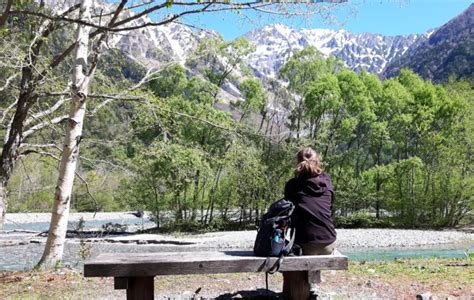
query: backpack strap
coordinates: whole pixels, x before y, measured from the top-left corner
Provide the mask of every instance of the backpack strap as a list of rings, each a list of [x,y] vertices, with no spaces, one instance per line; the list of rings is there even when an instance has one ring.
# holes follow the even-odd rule
[[[290,239],[288,243],[281,251],[282,255],[288,255],[291,251],[292,248],[294,244],[296,233],[296,229],[293,227],[292,227],[289,229],[290,233]]]
[[[274,216],[276,217],[272,217],[272,218],[268,220],[272,220],[270,221],[276,223],[281,221],[284,220],[289,220],[290,217],[288,216]]]
[[[290,236],[291,236],[289,243],[283,248],[279,255],[277,260],[274,264],[266,273],[271,274],[273,274],[278,271],[285,255],[288,255],[291,251],[292,247],[293,247],[296,234],[296,232],[295,228],[290,228],[291,232]],[[271,257],[267,257],[264,265],[268,265],[270,258]]]
[[[278,272],[279,269],[283,260],[283,252],[278,258],[277,260],[273,265],[267,272],[269,274],[273,274],[277,272]],[[269,259],[268,257],[267,259]]]
[[[278,272],[279,269],[282,261],[283,261],[283,254],[280,254],[279,258],[278,256],[278,259],[270,269],[265,272],[265,279],[266,289],[268,292],[268,274],[273,274],[277,272]],[[270,258],[271,257],[267,257],[266,263],[266,265]]]
[[[268,274],[270,273],[266,272],[265,273],[265,280],[266,290],[268,291],[269,290],[268,285]]]

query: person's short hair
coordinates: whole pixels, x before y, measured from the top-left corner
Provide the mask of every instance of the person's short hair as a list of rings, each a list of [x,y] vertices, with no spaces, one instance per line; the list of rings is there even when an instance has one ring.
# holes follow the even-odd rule
[[[294,173],[296,177],[311,177],[316,176],[322,173],[320,156],[311,148],[307,147],[308,148],[303,148],[298,151],[296,155],[297,163]]]

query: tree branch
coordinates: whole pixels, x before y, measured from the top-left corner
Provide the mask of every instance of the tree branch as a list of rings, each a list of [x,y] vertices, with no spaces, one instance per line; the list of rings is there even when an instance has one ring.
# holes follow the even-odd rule
[[[9,111],[10,110],[14,107],[15,107],[18,101],[18,99],[16,99],[13,103],[8,106],[2,113],[2,116],[0,120],[0,124],[2,124],[4,121]]]
[[[115,100],[127,101],[128,100],[139,101],[145,99],[141,96],[136,96],[130,97],[125,95],[125,93],[130,92],[136,90],[145,84],[152,80],[154,75],[162,71],[167,66],[172,64],[172,63],[165,65],[162,69],[152,71],[151,69],[148,70],[146,75],[135,85],[131,87],[125,91],[117,95],[95,95],[91,97],[103,98],[107,99],[97,106],[89,115],[95,115],[99,109],[105,106],[109,103]]]
[[[89,183],[76,171],[75,172],[76,176],[85,184],[87,193],[89,196],[93,201],[95,206],[94,209],[94,217],[97,212],[99,207],[97,199],[95,198],[91,192],[89,187]]]
[[[133,174],[133,172],[123,166],[117,165],[111,162],[106,160],[94,159],[90,159],[83,156],[80,156],[81,160],[83,161],[87,161],[91,167],[97,166],[98,163],[102,163],[107,164],[113,167],[114,168],[120,169],[126,173],[129,174]]]
[[[46,144],[31,144],[24,143],[20,144],[19,148],[54,148],[60,151],[62,151],[62,149],[54,143]]]
[[[45,110],[33,115],[25,121],[25,126],[27,126],[33,122],[35,120],[40,119],[54,112],[60,108],[63,104],[70,100],[70,98],[65,97],[70,95],[65,93],[64,94],[60,94],[61,96],[60,100],[59,100],[52,106],[46,110]],[[42,95],[54,96],[52,92],[51,94],[46,93]]]
[[[16,73],[14,74],[8,78],[7,79],[5,82],[4,86],[0,88],[0,92],[4,90],[8,87],[9,87],[11,81],[12,81],[21,73]]]
[[[89,196],[93,201],[95,206],[94,211],[95,209],[95,213],[97,212],[99,207],[98,203],[96,199],[92,194],[89,187],[89,183],[82,177],[83,176],[76,171],[75,170],[75,175],[85,184],[87,193]],[[44,156],[50,157],[58,161],[60,161],[60,157],[59,157],[54,154],[50,152],[39,151],[37,150],[30,149],[21,153],[20,155],[23,156],[33,153],[35,153]]]
[[[46,121],[35,125],[28,129],[29,130],[24,131],[23,136],[24,140],[26,138],[35,132],[46,127],[57,124],[63,121],[68,119],[68,115],[62,115],[64,116],[57,117],[51,120]]]
[[[217,12],[235,10],[242,10],[255,9],[276,4],[272,3],[264,3],[261,1],[254,1],[242,3],[237,3],[214,1],[205,1],[192,3],[186,2],[173,2],[173,5],[184,6],[204,6],[197,9],[184,11],[173,15],[170,17],[159,22],[147,22],[142,24],[129,27],[125,27],[117,28],[117,27],[142,17],[157,10],[167,7],[169,4],[165,2],[147,9],[139,13],[117,22],[112,26],[103,26],[90,22],[79,19],[74,19],[63,16],[51,16],[44,13],[31,11],[12,11],[11,14],[21,14],[32,15],[56,21],[63,21],[71,23],[76,23],[82,25],[91,27],[96,29],[100,32],[114,32],[129,31],[146,27],[165,25],[185,15],[206,12]],[[272,14],[299,15],[298,13],[283,12],[271,11]],[[215,6],[219,5],[224,7],[213,9],[207,9],[213,5]],[[96,36],[96,32],[93,32],[90,37]]]

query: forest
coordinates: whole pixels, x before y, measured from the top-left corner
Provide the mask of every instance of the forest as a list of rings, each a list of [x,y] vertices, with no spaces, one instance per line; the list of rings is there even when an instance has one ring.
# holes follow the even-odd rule
[[[397,77],[382,79],[365,72],[355,73],[334,57],[326,58],[314,48],[309,47],[293,55],[281,69],[276,80],[263,82],[242,62],[242,57],[254,50],[247,40],[224,41],[221,37],[209,37],[183,65],[171,61],[152,71],[116,49],[107,49],[100,57],[91,51],[90,57],[98,62],[90,89],[71,204],[73,211],[149,211],[159,229],[214,230],[251,228],[271,202],[282,197],[285,182],[292,177],[296,151],[305,145],[314,148],[322,157],[323,169],[331,175],[336,191],[334,213],[338,227],[352,228],[363,227],[435,228],[456,226],[472,219],[474,184],[472,172],[474,115],[473,94],[471,81],[450,79],[437,85],[405,68]],[[14,126],[15,106],[29,88],[25,83],[25,68],[23,62],[29,51],[35,51],[29,75],[36,86],[28,105],[31,114],[24,120],[23,140],[16,152],[10,173],[2,169],[2,191],[6,188],[7,212],[50,212],[53,204],[68,104],[72,60],[53,63],[73,40],[73,25],[51,29],[38,40],[30,33],[42,31],[42,18],[13,16],[13,25],[2,29],[0,86],[1,134],[4,138],[2,158],[4,164]],[[236,100],[225,98],[221,91],[230,82],[238,86],[241,97]]]

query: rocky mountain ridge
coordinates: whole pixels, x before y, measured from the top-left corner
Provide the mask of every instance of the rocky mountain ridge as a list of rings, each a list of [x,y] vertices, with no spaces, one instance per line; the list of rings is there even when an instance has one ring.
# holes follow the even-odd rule
[[[429,35],[387,36],[368,33],[356,34],[343,30],[313,29],[305,29],[298,31],[280,24],[274,24],[252,31],[243,36],[255,45],[256,50],[244,59],[245,63],[252,68],[258,78],[276,78],[281,66],[296,52],[308,46],[314,46],[326,56],[335,56],[342,60],[348,67],[355,71],[365,70],[372,73],[381,74],[387,64],[403,55],[408,49],[421,43],[427,39]],[[144,64],[150,66],[157,66],[164,62],[175,61],[183,64],[196,47],[204,38],[217,37],[218,33],[206,31],[196,31],[178,23],[172,23],[158,27],[147,27],[139,31],[132,31],[117,37],[112,45]]]
[[[249,32],[245,36],[256,45],[256,51],[247,57],[247,62],[259,76],[275,77],[280,67],[297,51],[309,46],[316,47],[324,56],[334,56],[340,59],[350,68],[355,71],[365,70],[372,73],[381,74],[386,65],[391,61],[401,56],[411,47],[418,44],[427,39],[428,35],[388,36],[377,34],[367,33],[357,34],[342,30],[316,29],[305,29],[298,31],[280,24],[266,26],[260,29]]]
[[[409,68],[419,74],[424,78],[439,82],[445,81],[449,76],[453,75],[457,78],[465,77],[471,80],[474,78],[474,9],[474,4],[471,4],[468,8],[456,17],[436,30],[425,40],[421,42],[418,46],[411,49],[401,56],[391,61],[382,74],[385,77],[397,76],[401,68]]]

